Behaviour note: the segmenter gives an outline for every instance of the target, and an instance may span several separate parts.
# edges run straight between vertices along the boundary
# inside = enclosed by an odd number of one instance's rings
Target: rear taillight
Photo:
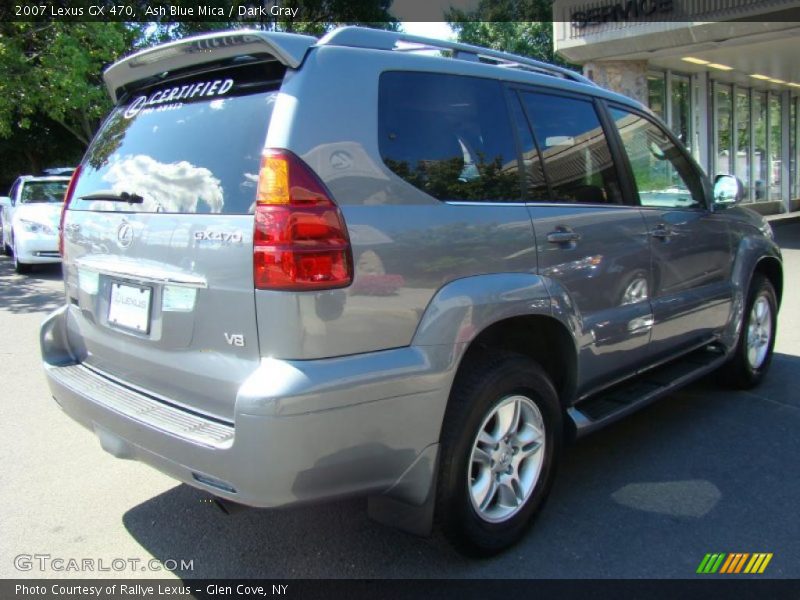
[[[328,289],[348,286],[352,281],[352,253],[346,227],[340,211],[323,184],[302,160],[288,150],[266,150],[263,156],[258,181],[254,236],[254,284],[259,289],[302,291]]]
[[[81,167],[79,164],[74,171],[69,182],[64,198],[60,219],[58,232],[59,238],[59,253],[64,259],[64,223],[67,209],[72,199],[74,192],[81,171]]]

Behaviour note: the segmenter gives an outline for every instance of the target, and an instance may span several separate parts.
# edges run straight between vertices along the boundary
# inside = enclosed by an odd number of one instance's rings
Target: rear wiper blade
[[[143,204],[144,198],[134,193],[122,192],[120,194],[116,194],[109,192],[97,192],[81,196],[81,200],[100,201],[125,202],[132,204]]]

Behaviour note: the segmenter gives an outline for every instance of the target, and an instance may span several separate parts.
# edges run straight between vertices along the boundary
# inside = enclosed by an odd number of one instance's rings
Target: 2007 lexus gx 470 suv
[[[109,67],[104,78],[117,106],[101,128],[69,185],[62,220],[66,304],[44,322],[40,340],[51,393],[67,414],[96,433],[104,449],[121,458],[137,459],[230,503],[276,507],[353,495],[368,495],[371,516],[418,533],[428,533],[435,522],[465,551],[486,555],[517,541],[549,493],[564,440],[591,432],[720,367],[735,386],[753,387],[769,369],[782,287],[781,255],[763,218],[738,204],[742,185],[732,176],[719,176],[713,185],[671,132],[642,105],[601,88],[571,71],[491,50],[359,28],[342,28],[321,39],[282,33],[236,31],[196,37],[141,51]]]

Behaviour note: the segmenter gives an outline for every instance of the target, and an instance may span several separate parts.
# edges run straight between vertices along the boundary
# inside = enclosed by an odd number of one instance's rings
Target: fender
[[[726,347],[732,350],[736,345],[742,320],[746,298],[754,272],[761,261],[770,259],[777,260],[782,266],[782,257],[780,249],[772,239],[764,235],[762,231],[746,226],[738,226],[733,222],[732,233],[738,239],[734,239],[734,254],[731,281],[733,298],[729,324],[723,332],[721,340]],[[780,292],[778,300],[780,306]]]

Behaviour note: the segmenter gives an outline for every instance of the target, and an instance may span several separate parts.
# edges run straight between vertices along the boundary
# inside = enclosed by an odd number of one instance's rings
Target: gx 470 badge
[[[239,231],[229,232],[214,231],[210,230],[206,230],[204,231],[198,231],[194,232],[194,238],[196,242],[203,242],[207,241],[212,242],[218,242],[234,244],[243,243],[243,233]]]

